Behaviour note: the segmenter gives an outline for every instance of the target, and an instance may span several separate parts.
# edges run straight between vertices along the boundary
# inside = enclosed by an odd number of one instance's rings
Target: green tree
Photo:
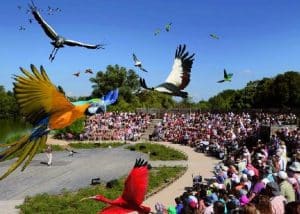
[[[227,111],[231,109],[232,109],[232,104],[235,98],[236,92],[237,91],[233,90],[229,89],[231,90],[225,90],[220,93],[217,95],[209,99],[208,102],[209,102],[212,109],[213,110],[223,110]]]
[[[271,87],[272,98],[278,102],[274,102],[275,107],[300,107],[300,72],[296,72],[290,71],[283,74],[277,75],[275,78]]]
[[[6,92],[4,86],[0,86],[0,118],[6,119],[13,118],[17,118],[19,115],[18,107],[14,96],[12,92],[10,91]]]
[[[134,111],[137,106],[138,108],[139,102],[135,94],[140,87],[139,82],[139,78],[135,71],[131,69],[128,70],[124,67],[120,67],[119,65],[108,65],[105,71],[101,71],[97,72],[95,77],[89,79],[92,83],[93,92],[92,93],[92,97],[97,97],[101,98],[107,93],[112,90],[119,88],[119,96],[118,100],[114,106],[109,106],[108,109],[110,111],[114,110],[117,111]]]

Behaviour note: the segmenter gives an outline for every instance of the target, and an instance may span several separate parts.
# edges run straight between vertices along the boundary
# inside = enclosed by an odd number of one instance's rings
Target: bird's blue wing
[[[119,88],[115,89],[110,103],[111,104],[115,103],[117,101],[119,94],[119,90],[117,89]]]
[[[116,102],[118,98],[118,93],[119,95],[118,89],[114,89],[116,90],[113,90],[109,92],[104,96],[103,101],[104,105],[110,105]]]
[[[114,91],[112,90],[108,92],[102,99],[104,103],[106,103],[110,100],[112,96]]]

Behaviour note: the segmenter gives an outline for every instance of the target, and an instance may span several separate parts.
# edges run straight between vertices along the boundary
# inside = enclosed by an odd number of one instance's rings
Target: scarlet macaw
[[[140,213],[146,214],[151,212],[150,207],[144,206],[142,204],[144,200],[147,189],[148,183],[148,178],[149,172],[148,167],[148,163],[142,159],[137,159],[133,168],[127,178],[125,182],[125,186],[123,192],[121,196],[114,200],[107,199],[104,195],[97,195],[87,198],[80,199],[82,201],[88,199],[92,199],[106,203],[111,205],[99,212],[99,214],[103,214],[130,213],[134,211],[138,211]]]
[[[86,115],[94,115],[92,114],[103,112],[101,104],[97,102],[84,104],[76,106],[70,103],[66,97],[52,84],[43,67],[41,66],[40,71],[33,65],[31,65],[32,74],[23,68],[19,68],[25,76],[15,76],[14,89],[14,93],[22,115],[24,115],[27,121],[31,123],[33,126],[31,133],[24,136],[19,140],[9,144],[0,144],[1,147],[9,147],[0,153],[0,161],[6,160],[10,156],[14,154],[18,154],[18,160],[12,164],[6,172],[0,178],[2,180],[15,170],[19,165],[27,159],[22,168],[22,172],[27,167],[36,153],[39,147],[46,143],[48,134],[50,130],[61,129],[70,125],[76,120]]]

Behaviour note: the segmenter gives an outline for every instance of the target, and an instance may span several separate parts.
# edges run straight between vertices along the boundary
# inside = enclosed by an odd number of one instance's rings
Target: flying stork
[[[133,54],[134,66],[139,68],[141,70],[145,72],[149,72],[142,67],[142,62],[138,59],[134,53]]]
[[[40,24],[44,31],[51,40],[53,40],[51,43],[54,47],[49,57],[49,60],[52,62],[54,60],[55,56],[57,53],[58,49],[64,47],[64,45],[72,46],[76,46],[83,47],[90,49],[104,49],[103,45],[99,44],[95,45],[90,44],[82,43],[81,42],[67,39],[57,34],[53,28],[45,21],[38,11],[36,6],[35,6],[32,1],[32,5],[30,5],[31,12],[36,20]]]
[[[194,54],[190,55],[189,54],[188,52],[185,52],[186,48],[186,45],[181,46],[180,44],[179,46],[176,50],[175,57],[172,69],[168,77],[165,82],[153,88],[148,88],[145,79],[140,78],[140,83],[142,87],[149,90],[153,90],[164,93],[174,96],[178,96],[183,98],[187,98],[188,97],[188,93],[183,91],[182,90],[186,88],[190,81],[190,75],[193,62],[194,58]]]

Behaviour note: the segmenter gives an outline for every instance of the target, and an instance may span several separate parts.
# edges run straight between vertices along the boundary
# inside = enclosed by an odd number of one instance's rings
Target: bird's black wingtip
[[[104,44],[98,44],[97,46],[96,44],[96,49],[105,49],[104,45],[105,46]]]
[[[136,161],[134,167],[134,168],[139,167],[141,167],[148,166],[148,162],[145,160],[141,158],[140,158],[136,159]]]

